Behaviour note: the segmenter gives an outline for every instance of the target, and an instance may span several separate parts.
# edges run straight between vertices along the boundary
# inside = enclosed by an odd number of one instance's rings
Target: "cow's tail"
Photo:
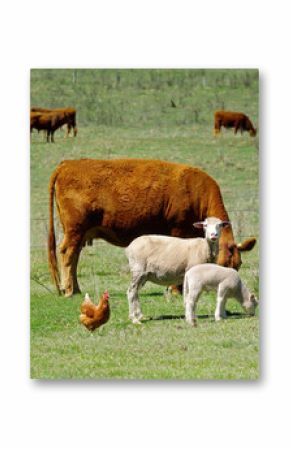
[[[49,268],[51,273],[52,279],[56,286],[58,292],[60,295],[60,279],[58,267],[57,263],[56,250],[56,245],[54,225],[54,205],[55,185],[57,174],[56,170],[50,178],[49,189],[49,224],[48,247],[48,258]]]

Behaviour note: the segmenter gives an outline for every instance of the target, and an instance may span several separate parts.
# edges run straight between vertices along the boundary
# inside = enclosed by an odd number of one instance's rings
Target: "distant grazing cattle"
[[[51,176],[49,187],[49,212],[50,218],[48,243],[49,265],[53,279],[59,292],[63,291],[67,297],[80,291],[77,280],[77,266],[80,253],[85,242],[94,238],[101,238],[116,246],[126,247],[138,236],[146,234],[160,234],[186,238],[203,236],[203,230],[193,227],[194,222],[203,220],[209,216],[214,216],[224,221],[229,221],[218,184],[208,174],[197,168],[186,165],[155,160],[130,159],[112,160],[102,160],[82,159],[62,161]],[[221,231],[220,248],[217,262],[222,265],[238,269],[241,263],[240,251],[250,251],[255,244],[255,238],[249,239],[238,245],[235,240],[230,226]],[[60,247],[61,279],[58,271],[56,253],[56,244],[54,228],[54,195],[64,233],[64,237]]]
[[[244,114],[239,112],[235,112],[225,111],[216,111],[214,114],[214,131],[215,135],[220,134],[221,127],[230,128],[234,128],[234,132],[236,135],[239,129],[242,135],[242,131],[248,131],[251,136],[255,136],[257,131],[253,126],[252,122],[250,121],[249,117]]]
[[[33,129],[37,129],[38,131],[42,130],[46,131],[47,135],[47,142],[54,142],[54,132],[63,125],[68,123],[68,118],[65,112],[48,112],[50,113],[45,112],[41,113],[39,112],[30,112],[30,133]]]
[[[58,113],[65,113],[65,114],[67,118],[67,135],[68,137],[72,128],[73,128],[73,132],[75,137],[77,135],[76,116],[76,110],[77,109],[68,107],[69,108],[62,108],[52,109],[36,107],[32,107],[30,112],[47,113],[53,112]]]

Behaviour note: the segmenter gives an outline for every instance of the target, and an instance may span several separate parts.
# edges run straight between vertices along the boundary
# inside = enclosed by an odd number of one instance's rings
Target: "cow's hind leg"
[[[60,246],[61,264],[61,272],[62,290],[66,297],[72,296],[73,294],[80,293],[80,290],[77,279],[77,266],[80,253],[82,246],[82,237],[75,234],[65,234],[63,241]]]

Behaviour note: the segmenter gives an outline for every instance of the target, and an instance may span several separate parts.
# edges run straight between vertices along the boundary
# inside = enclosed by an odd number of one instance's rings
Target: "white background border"
[[[216,1],[105,1],[28,1],[21,3],[12,0],[2,6],[1,17],[1,182],[1,378],[1,438],[4,449],[23,446],[45,449],[88,446],[123,447],[181,447],[187,445],[196,447],[235,448],[270,446],[285,447],[289,444],[289,324],[289,261],[288,238],[289,208],[289,133],[290,123],[289,100],[289,17],[286,1],[264,2],[222,0]],[[29,85],[30,67],[102,67],[259,68],[261,83],[260,114],[261,226],[261,354],[262,376],[259,382],[42,382],[29,380]]]

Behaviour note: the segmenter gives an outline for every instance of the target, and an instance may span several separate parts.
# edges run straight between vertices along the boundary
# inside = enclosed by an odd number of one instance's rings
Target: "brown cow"
[[[49,186],[50,203],[49,208],[50,218],[48,243],[49,265],[55,285],[68,296],[80,291],[77,280],[77,265],[80,252],[85,242],[93,238],[101,238],[117,246],[127,247],[134,238],[144,234],[161,234],[187,238],[203,235],[203,231],[193,227],[193,222],[204,220],[207,216],[215,216],[225,221],[229,221],[218,184],[206,173],[197,168],[186,165],[156,160],[129,159],[113,160],[102,160],[83,159],[62,161],[52,174]],[[220,242],[219,264],[238,269],[241,263],[240,251],[249,251],[255,244],[256,240],[252,238],[239,245],[235,243],[231,227],[223,229]],[[64,233],[64,237],[60,247],[61,269],[61,277],[62,285],[60,289],[60,278],[57,266],[53,211],[54,207],[54,195]]]
[[[30,117],[30,133],[34,129],[41,130],[45,130],[47,133],[47,142],[54,142],[54,132],[63,125],[68,123],[68,118],[65,112],[53,112],[47,113],[31,112]]]
[[[48,112],[65,113],[67,117],[67,132],[66,136],[68,137],[72,128],[73,128],[74,137],[76,137],[77,133],[76,118],[76,110],[77,109],[68,107],[69,108],[62,108],[52,109],[36,107],[31,107],[31,112],[45,113]]]
[[[234,132],[236,135],[240,128],[241,135],[243,131],[248,131],[251,136],[255,136],[257,131],[253,126],[251,121],[250,121],[249,117],[244,114],[239,112],[235,112],[225,111],[216,111],[214,114],[214,133],[215,135],[219,134],[222,126],[226,128],[234,128]]]

